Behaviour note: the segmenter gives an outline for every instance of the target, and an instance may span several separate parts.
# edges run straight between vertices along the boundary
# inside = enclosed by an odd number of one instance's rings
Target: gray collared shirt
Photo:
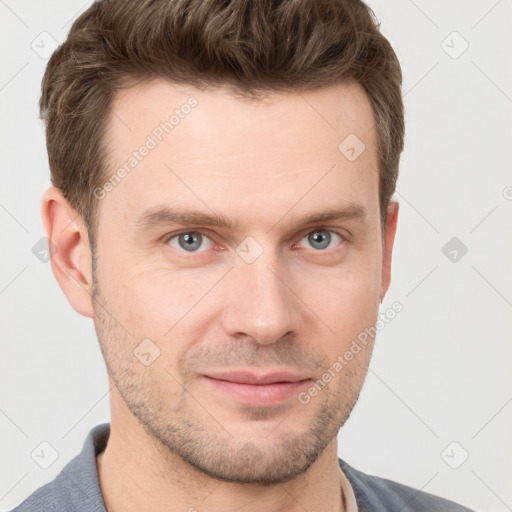
[[[89,433],[84,443],[82,451],[65,466],[55,479],[35,491],[11,512],[107,512],[99,483],[95,456],[104,450],[110,433],[110,423],[96,425]],[[450,501],[383,478],[365,474],[353,468],[342,460],[338,458],[340,467],[351,485],[357,502],[358,512],[475,512],[469,509]]]

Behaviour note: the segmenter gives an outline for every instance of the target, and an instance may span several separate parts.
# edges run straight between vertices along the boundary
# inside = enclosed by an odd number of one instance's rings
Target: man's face
[[[315,394],[308,391],[351,345],[358,334],[376,323],[382,290],[382,244],[379,210],[376,137],[370,104],[360,86],[344,84],[307,93],[274,95],[263,101],[251,102],[238,99],[225,90],[207,91],[156,81],[122,91],[113,102],[108,141],[115,161],[110,176],[128,162],[129,173],[102,189],[108,191],[101,200],[93,294],[96,331],[116,393],[152,437],[161,443],[163,456],[173,453],[210,476],[235,482],[272,483],[285,481],[304,472],[334,438],[354,406],[366,374],[373,344],[371,340]],[[365,150],[355,159],[362,146],[337,148],[352,133],[365,144]],[[340,217],[302,222],[306,217],[336,210],[345,211]],[[196,214],[227,222],[210,223]],[[149,215],[167,208],[167,214]]]

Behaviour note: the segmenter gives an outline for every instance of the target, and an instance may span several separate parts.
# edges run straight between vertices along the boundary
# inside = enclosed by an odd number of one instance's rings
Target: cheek
[[[170,271],[166,269],[138,268],[134,266],[128,267],[124,273],[118,268],[114,276],[108,282],[109,300],[115,304],[116,317],[129,333],[138,340],[149,339],[157,344],[166,363],[174,367],[191,347],[200,339],[203,332],[218,314],[218,305],[212,306],[209,292],[219,280],[218,273],[209,270],[191,272],[184,270]]]
[[[380,295],[380,268],[377,262],[377,258],[371,258],[365,265],[346,266],[335,269],[326,269],[301,278],[300,296],[314,315],[321,320],[327,336],[325,350],[331,354],[338,354],[344,350],[358,334],[373,326],[378,316]]]
[[[180,323],[186,322],[187,314],[197,300],[194,293],[187,289],[181,279],[168,277],[155,281],[149,273],[147,277],[141,276],[119,284],[118,288],[114,292],[121,308],[120,315],[131,328],[135,332],[146,337],[153,337],[158,339],[170,334]]]

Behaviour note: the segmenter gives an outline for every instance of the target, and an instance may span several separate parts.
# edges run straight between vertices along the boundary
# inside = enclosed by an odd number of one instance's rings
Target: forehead
[[[180,142],[180,136],[204,142],[204,137],[215,135],[216,142],[222,142],[227,134],[232,141],[245,139],[248,135],[255,144],[269,142],[275,145],[283,141],[275,138],[277,130],[285,134],[302,135],[314,142],[314,131],[322,138],[330,134],[335,142],[345,134],[353,133],[366,143],[371,144],[375,135],[373,113],[367,96],[362,87],[354,82],[345,82],[330,86],[302,92],[270,93],[260,99],[243,98],[226,88],[211,88],[204,90],[181,84],[175,84],[159,79],[154,79],[117,92],[112,102],[109,126],[109,133],[118,142],[124,141],[132,146],[137,144],[140,133],[150,134],[156,139],[165,138],[164,143]],[[165,137],[171,133],[173,137]]]
[[[335,207],[344,203],[362,203],[370,213],[378,210],[378,187],[376,133],[371,105],[363,89],[356,83],[347,83],[305,92],[272,94],[260,100],[248,100],[235,96],[226,89],[199,90],[189,86],[173,84],[162,80],[152,80],[119,92],[113,100],[108,127],[107,141],[112,157],[105,182],[107,190],[100,209],[131,223],[151,206],[173,203],[208,212],[229,209],[242,221],[244,214],[262,214],[262,205],[276,205],[272,218],[294,205],[305,207],[323,202]]]

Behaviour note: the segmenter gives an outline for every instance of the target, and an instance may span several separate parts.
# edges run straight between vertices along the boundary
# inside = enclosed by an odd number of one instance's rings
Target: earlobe
[[[382,260],[382,270],[381,291],[380,300],[382,302],[390,284],[391,278],[391,267],[393,246],[397,227],[397,223],[399,204],[397,201],[390,201],[387,210],[387,216],[386,229],[384,237]]]
[[[80,216],[77,212],[64,197],[59,189],[51,186],[43,195],[41,206],[42,218],[47,237],[49,241],[51,264],[53,272],[60,286],[71,305],[77,312],[86,317],[93,317],[92,299],[91,295],[92,287],[92,260],[87,229]]]

